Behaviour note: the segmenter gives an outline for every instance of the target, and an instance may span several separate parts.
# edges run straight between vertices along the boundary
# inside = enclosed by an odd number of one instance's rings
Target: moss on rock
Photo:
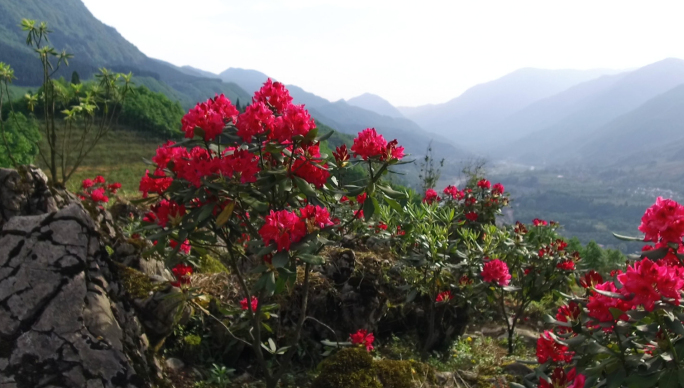
[[[120,281],[131,298],[136,299],[144,299],[150,296],[154,292],[164,287],[160,284],[154,284],[148,276],[141,272],[118,263],[114,263],[116,266]]]
[[[313,383],[312,388],[345,388],[349,387],[360,388],[413,388],[436,382],[434,371],[428,365],[415,361],[383,360],[375,361],[363,348],[345,348],[321,364],[321,372]]]

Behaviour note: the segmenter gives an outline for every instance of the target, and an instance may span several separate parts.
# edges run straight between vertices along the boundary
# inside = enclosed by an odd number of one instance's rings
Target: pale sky
[[[684,58],[684,2],[680,0],[572,0],[453,0],[441,1],[419,0],[239,0],[82,0],[96,18],[113,27],[148,56],[180,65],[189,65],[216,73],[231,67],[255,69],[288,84],[293,84],[333,101],[369,92],[382,96],[396,106],[412,106],[449,101],[473,85],[495,79],[522,67],[558,69],[635,68],[669,57]]]

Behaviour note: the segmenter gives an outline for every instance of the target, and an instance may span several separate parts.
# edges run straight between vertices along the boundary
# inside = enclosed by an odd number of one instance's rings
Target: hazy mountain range
[[[431,142],[437,158],[446,158],[449,163],[477,156],[532,165],[570,165],[609,166],[639,163],[669,163],[682,158],[679,151],[684,142],[684,60],[666,59],[641,68],[625,71],[601,69],[587,70],[551,70],[527,68],[518,70],[493,81],[474,86],[448,102],[415,107],[394,107],[382,97],[367,93],[347,100],[330,101],[293,85],[287,85],[296,103],[304,104],[317,120],[342,132],[353,134],[367,127],[374,127],[388,138],[398,138],[411,154],[421,157]],[[225,93],[230,99],[243,105],[251,101],[251,95],[269,76],[256,70],[230,67],[219,75],[189,66],[180,67],[148,57],[113,29],[95,19],[80,0],[0,0],[0,61],[10,63],[16,71],[18,85],[37,86],[41,78],[39,63],[32,51],[24,45],[24,34],[17,24],[24,17],[48,22],[52,31],[51,42],[57,49],[64,49],[76,55],[69,66],[58,73],[68,78],[75,69],[85,80],[102,66],[135,74],[135,81],[181,102],[186,108],[217,93]]]

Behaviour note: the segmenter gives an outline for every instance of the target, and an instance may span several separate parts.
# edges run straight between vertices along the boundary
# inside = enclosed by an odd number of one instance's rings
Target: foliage
[[[179,103],[172,101],[163,94],[151,92],[149,89],[143,86],[131,88],[131,92],[127,97],[119,118],[119,123],[127,125],[139,130],[160,136],[173,137],[180,135],[180,120],[184,113]]]
[[[684,354],[684,311],[680,305],[681,293],[684,286],[684,268],[682,264],[682,237],[684,233],[684,207],[673,201],[659,199],[646,211],[639,229],[646,234],[644,238],[617,237],[635,241],[649,241],[654,244],[645,246],[640,257],[626,268],[626,272],[616,271],[612,274],[617,276],[606,281],[597,273],[588,273],[579,283],[585,289],[583,294],[567,295],[567,304],[560,307],[557,314],[546,319],[554,325],[553,331],[547,331],[540,338],[537,345],[537,357],[540,365],[535,376],[537,381],[528,381],[529,385],[538,382],[540,387],[565,386],[580,388],[584,386],[637,387],[680,387],[683,368],[679,355]]]
[[[40,140],[41,136],[36,121],[26,117],[20,113],[10,113],[6,121],[0,120],[2,143],[0,143],[0,167],[12,167],[18,165],[23,165],[32,164],[39,151],[37,144]]]
[[[182,129],[188,139],[178,144],[168,142],[158,149],[153,161],[156,165],[153,173],[147,173],[140,182],[140,189],[154,206],[145,219],[157,243],[154,249],[160,253],[171,252],[170,261],[175,264],[191,251],[212,254],[230,267],[244,297],[239,307],[227,307],[225,314],[240,316],[227,328],[235,340],[250,347],[256,358],[267,387],[274,387],[288,370],[297,350],[306,317],[311,269],[326,260],[318,254],[329,241],[358,222],[369,221],[380,205],[379,200],[393,201],[392,197],[402,196],[382,184],[381,179],[403,156],[403,149],[394,141],[388,143],[371,129],[361,132],[350,149],[362,159],[351,161],[348,153],[344,160],[336,157],[335,164],[328,164],[320,153],[318,130],[303,107],[291,104],[292,99],[283,85],[269,81],[254,96],[253,102],[241,115],[224,95],[201,103],[182,118]],[[276,295],[286,297],[295,285],[301,285],[303,297],[297,322],[290,328],[283,327],[276,319],[279,305],[267,302]],[[331,171],[348,169],[355,164],[366,166],[368,173],[365,187],[343,185],[332,177]],[[367,201],[353,215],[337,212],[333,205],[344,195],[367,195]],[[270,334],[288,332],[285,344],[279,344],[281,338]],[[297,284],[297,271],[303,267],[303,279]],[[241,262],[251,263],[248,275]]]
[[[65,52],[57,52],[49,43],[49,31],[46,23],[37,24],[32,20],[23,19],[21,26],[27,35],[26,44],[38,54],[42,68],[43,82],[38,95],[27,95],[27,106],[32,112],[36,106],[40,106],[39,113],[43,117],[42,128],[48,147],[40,150],[41,159],[48,167],[53,184],[64,185],[72,176],[97,143],[111,128],[125,99],[129,87],[131,76],[113,73],[103,68],[97,76],[98,84],[88,88],[83,88],[83,84],[67,84],[64,80],[59,81],[53,80],[53,75],[62,65],[67,66],[72,55]],[[0,79],[6,91],[14,77],[10,75]]]

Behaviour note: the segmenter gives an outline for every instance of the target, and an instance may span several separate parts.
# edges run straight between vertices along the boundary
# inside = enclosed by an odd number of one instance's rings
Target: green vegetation
[[[32,164],[39,151],[37,145],[41,137],[37,122],[33,119],[26,118],[22,113],[11,113],[5,121],[0,123],[0,154],[0,167],[13,167],[13,162],[9,155],[11,154],[17,164],[21,165]]]
[[[178,102],[174,102],[161,93],[155,93],[143,86],[132,88],[132,92],[125,101],[122,112],[119,118],[119,123],[128,125],[136,130],[172,138],[180,136],[180,122],[184,112],[181,106]]]

